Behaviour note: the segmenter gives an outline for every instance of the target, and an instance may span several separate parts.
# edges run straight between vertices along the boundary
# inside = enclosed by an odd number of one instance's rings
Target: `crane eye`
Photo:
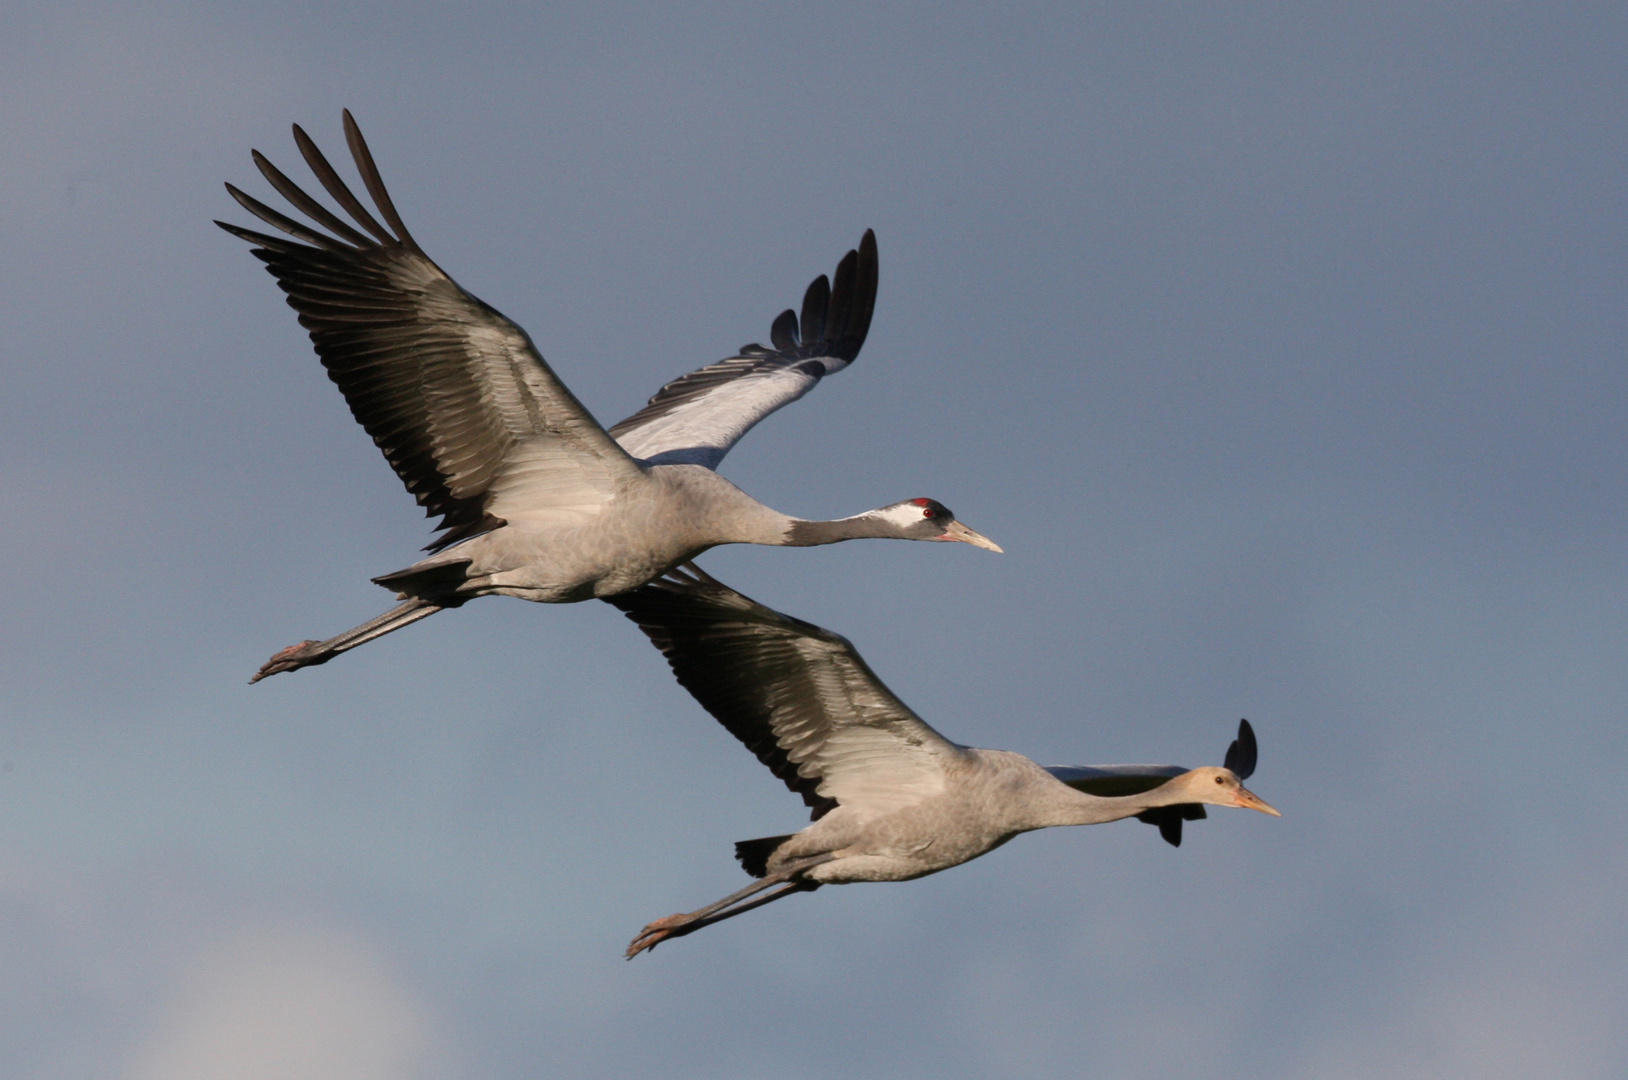
[[[923,517],[929,519],[933,517],[934,513],[932,507],[928,507],[923,510]]]
[[[1214,779],[1218,785],[1224,784],[1224,778],[1218,774]]]

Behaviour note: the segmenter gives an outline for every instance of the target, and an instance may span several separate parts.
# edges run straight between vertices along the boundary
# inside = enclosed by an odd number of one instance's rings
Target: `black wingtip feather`
[[[252,244],[262,247],[266,247],[274,249],[280,248],[303,249],[303,245],[293,244],[276,237],[240,227],[232,223],[214,219],[216,225],[231,234]]]
[[[347,143],[367,190],[385,219],[403,245],[414,251],[420,250],[403,223],[383,182],[374,160],[358,125],[348,108],[341,112]]]
[[[829,316],[824,336],[831,354],[850,361],[856,358],[866,339],[874,310],[878,278],[878,259],[874,230],[866,230],[858,249],[850,250],[839,263],[833,282]]]
[[[1252,727],[1246,719],[1241,719],[1237,738],[1230,744],[1224,759],[1224,766],[1241,779],[1247,779],[1255,770],[1257,762],[1257,743]]]
[[[799,327],[796,312],[791,309],[786,309],[774,321],[771,328],[771,339],[776,349],[785,352],[792,352],[797,348]]]
[[[324,188],[357,223],[384,245],[395,245],[400,242],[382,226],[378,222],[343,181],[315,143],[298,124],[293,124],[292,129],[296,144],[307,164]]]
[[[253,198],[230,183],[226,183],[225,187],[231,197],[250,213],[276,228],[309,244],[327,251],[345,251],[345,245],[286,216]]]
[[[812,281],[805,293],[799,334],[795,316],[789,321],[790,333],[785,333],[790,309],[776,320],[770,336],[775,348],[782,352],[797,352],[805,356],[829,356],[851,362],[857,357],[866,339],[874,311],[878,279],[878,257],[874,230],[867,230],[858,248],[845,252],[831,278],[821,275]]]
[[[802,342],[807,343],[824,340],[827,322],[827,318],[832,292],[829,280],[823,274],[812,281],[805,292],[802,308],[800,335]]]
[[[845,336],[854,341],[855,355],[866,339],[873,316],[879,281],[879,262],[877,245],[874,230],[868,228],[860,243],[855,290],[856,302],[845,330]]]
[[[294,206],[340,237],[361,248],[373,248],[377,246],[372,240],[358,232],[296,185],[258,150],[251,150],[251,156],[263,177]]]

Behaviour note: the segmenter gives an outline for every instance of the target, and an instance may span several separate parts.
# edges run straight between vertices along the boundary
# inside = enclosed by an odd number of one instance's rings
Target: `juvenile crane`
[[[871,322],[878,277],[877,249],[872,231],[840,261],[833,280],[817,277],[805,292],[800,318],[789,308],[772,322],[769,347],[757,344],[666,384],[643,409],[606,431],[554,375],[522,328],[457,285],[413,240],[392,203],[358,127],[347,109],[342,121],[354,163],[383,223],[358,199],[300,126],[293,137],[313,175],[351,219],[349,223],[296,185],[256,150],[252,159],[271,186],[325,232],[284,215],[227,183],[227,191],[244,208],[293,240],[216,222],[249,243],[283,290],[355,416],[441,532],[424,560],[373,580],[399,594],[397,607],[333,638],[303,642],[275,654],[252,679],[312,665],[473,597],[495,594],[548,603],[574,602],[633,589],[710,547],[731,542],[803,547],[865,537],[964,542],[998,552],[998,545],[962,524],[939,502],[919,497],[835,521],[802,520],[767,508],[713,471],[732,446],[761,419],[798,398],[857,358]]]
[[[1278,817],[1278,812],[1241,785],[1256,764],[1256,743],[1250,724],[1243,720],[1222,766],[1185,770],[1176,766],[1042,767],[1017,753],[960,746],[945,739],[889,691],[845,637],[766,608],[688,565],[634,591],[606,598],[631,618],[667,657],[680,684],[810,807],[813,823],[798,833],[738,842],[735,856],[755,883],[707,907],[652,922],[630,943],[626,957],[796,892],[811,891],[824,884],[915,879],[976,858],[1021,833],[1045,827],[1104,823],[1134,816],[1158,827],[1168,843],[1180,845],[1182,821],[1205,817],[1203,804],[1256,809]]]

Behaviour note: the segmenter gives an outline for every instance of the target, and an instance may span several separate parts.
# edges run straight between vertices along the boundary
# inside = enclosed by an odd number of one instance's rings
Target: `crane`
[[[797,833],[740,841],[735,856],[755,882],[711,905],[651,922],[629,943],[627,957],[796,892],[838,883],[911,880],[975,859],[1023,832],[1053,826],[1097,824],[1133,817],[1157,826],[1168,843],[1180,845],[1182,821],[1205,817],[1204,804],[1280,813],[1241,785],[1256,765],[1257,747],[1251,724],[1242,721],[1221,767],[1136,766],[1042,767],[1019,753],[962,746],[943,737],[888,690],[846,638],[752,601],[690,564],[632,591],[605,598],[635,622],[667,658],[680,684],[811,808],[812,824]]]
[[[352,158],[378,215],[368,210],[299,125],[292,128],[301,156],[349,222],[304,191],[256,150],[251,155],[264,179],[314,225],[295,220],[227,183],[227,191],[243,208],[287,236],[274,236],[217,220],[219,227],[248,242],[285,293],[352,412],[441,532],[418,563],[373,579],[401,601],[391,610],[327,640],[307,640],[276,653],[250,680],[315,664],[443,610],[489,594],[562,604],[624,592],[718,544],[805,546],[862,538],[957,541],[998,552],[1000,546],[959,522],[939,501],[917,497],[837,520],[805,520],[778,512],[752,498],[714,471],[727,452],[754,425],[854,361],[869,331],[878,280],[877,244],[871,230],[841,259],[832,280],[821,274],[805,291],[800,316],[788,308],[771,325],[769,346],[757,344],[667,383],[639,412],[606,430],[551,371],[523,329],[461,287],[426,255],[404,226],[355,120],[346,109],[342,122]]]

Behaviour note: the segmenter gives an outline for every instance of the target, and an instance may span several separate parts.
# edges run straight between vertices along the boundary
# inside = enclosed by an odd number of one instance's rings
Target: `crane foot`
[[[320,652],[315,648],[325,643],[314,639],[308,639],[277,652],[257,672],[249,681],[251,685],[271,675],[325,662],[330,657]]]
[[[661,942],[672,936],[675,931],[694,920],[692,914],[678,913],[671,916],[657,920],[647,925],[629,945],[625,954],[625,959],[630,959],[642,952],[652,949]]]

